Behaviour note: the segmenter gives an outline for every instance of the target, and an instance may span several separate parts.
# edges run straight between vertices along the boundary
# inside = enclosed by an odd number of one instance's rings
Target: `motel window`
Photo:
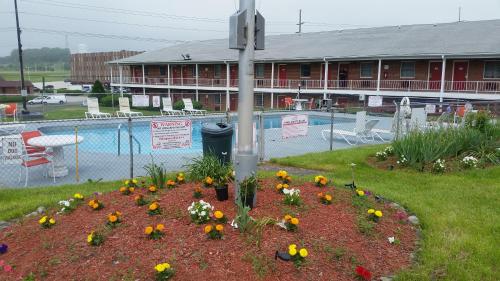
[[[214,77],[216,78],[220,78],[221,76],[221,66],[220,64],[216,64],[215,66],[214,64]]]
[[[500,79],[500,61],[486,61],[484,67],[484,78],[489,79]]]
[[[144,66],[144,75],[147,76],[149,75],[149,67],[148,66]]]
[[[360,78],[372,78],[372,63],[368,62],[363,62],[365,63],[360,63]]]
[[[221,95],[219,94],[215,94],[214,97],[214,104],[216,105],[220,105],[221,103]]]
[[[196,69],[196,65],[192,65],[191,68],[192,73],[192,77],[197,77]]]
[[[167,74],[166,67],[167,66],[161,66],[160,65],[159,70],[161,76],[165,76]]]
[[[255,94],[255,107],[263,107],[264,105],[264,94],[262,93],[257,93],[259,94]]]
[[[255,74],[256,78],[264,78],[264,64],[256,64],[255,69]]]
[[[400,77],[403,78],[415,78],[415,62],[402,62],[401,65]]]
[[[301,64],[300,67],[300,73],[302,78],[306,78],[311,76],[311,65],[309,64]]]

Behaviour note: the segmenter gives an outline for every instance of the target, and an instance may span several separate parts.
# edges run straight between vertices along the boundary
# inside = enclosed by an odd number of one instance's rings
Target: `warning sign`
[[[296,137],[301,136],[307,136],[308,130],[308,115],[300,114],[295,115],[288,115],[282,116],[282,137],[283,139]]]
[[[1,139],[2,147],[2,153],[3,163],[7,165],[14,164],[21,164],[22,162],[23,146],[22,139],[18,137],[6,137]]]
[[[152,150],[166,149],[189,148],[192,146],[192,124],[191,120],[187,119],[181,120],[152,121],[151,122]]]

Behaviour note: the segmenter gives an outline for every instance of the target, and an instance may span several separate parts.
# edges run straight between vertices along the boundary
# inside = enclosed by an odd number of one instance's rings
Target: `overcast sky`
[[[65,47],[67,43],[72,52],[78,52],[80,48],[88,51],[129,50],[146,50],[157,49],[180,40],[198,40],[228,37],[228,17],[237,10],[238,0],[40,0],[18,0],[21,28],[25,29],[22,36],[23,48],[56,47]],[[299,8],[303,13],[303,32],[392,25],[451,22],[458,20],[458,7],[462,6],[462,19],[467,21],[491,19],[500,19],[500,0],[324,0],[256,0],[256,6],[267,19],[267,34],[290,33],[297,31]],[[6,55],[17,46],[15,29],[14,0],[0,0],[0,56]],[[111,39],[107,35],[116,36]]]

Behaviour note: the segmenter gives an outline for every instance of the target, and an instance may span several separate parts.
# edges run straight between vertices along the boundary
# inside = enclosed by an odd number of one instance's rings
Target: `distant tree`
[[[105,90],[102,83],[98,80],[96,80],[93,85],[92,88],[91,92],[94,93],[105,93]]]

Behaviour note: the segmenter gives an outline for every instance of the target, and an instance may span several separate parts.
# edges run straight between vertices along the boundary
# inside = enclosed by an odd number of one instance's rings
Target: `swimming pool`
[[[84,125],[78,127],[78,134],[85,139],[79,146],[79,152],[109,153],[118,154],[118,142],[120,142],[120,154],[130,154],[129,145],[128,126],[126,121],[121,123],[117,122],[100,124]],[[134,154],[139,153],[139,148],[141,154],[159,154],[198,153],[202,151],[202,144],[201,131],[202,123],[211,122],[219,122],[222,118],[206,118],[208,119],[193,120],[192,143],[192,147],[180,149],[160,150],[152,150],[151,144],[150,121],[139,121],[133,122],[133,134],[134,138],[133,143]],[[49,126],[40,128],[43,134],[54,135],[65,134],[70,135],[74,135],[74,127],[64,127]],[[264,120],[264,128],[267,130],[275,130],[281,128],[281,115],[265,115]],[[314,126],[330,124],[330,119],[326,117],[309,115],[309,126]],[[343,123],[354,122],[350,118],[336,118],[334,123]],[[234,119],[233,124],[238,123]],[[257,129],[259,127],[257,121]]]

